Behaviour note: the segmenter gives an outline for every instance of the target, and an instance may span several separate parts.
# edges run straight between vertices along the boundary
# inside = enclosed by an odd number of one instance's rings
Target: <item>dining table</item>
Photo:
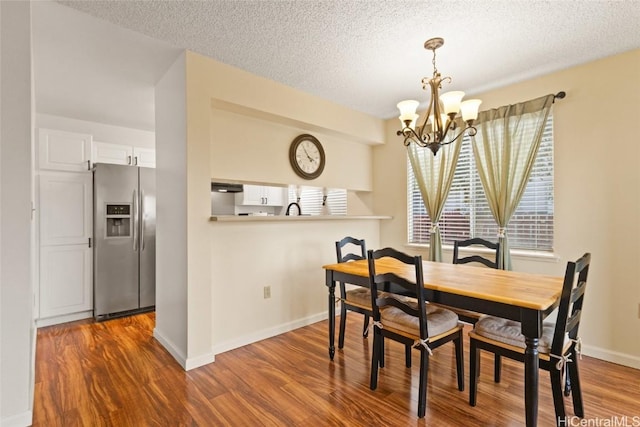
[[[537,425],[539,372],[538,361],[538,344],[542,331],[543,320],[558,307],[564,278],[553,276],[430,261],[423,261],[423,275],[426,300],[431,302],[509,319],[520,322],[526,345],[524,359],[525,409],[526,426],[533,427]],[[348,262],[324,265],[328,295],[329,356],[332,361],[335,354],[334,340],[335,326],[335,283],[342,282],[369,288],[370,283],[367,259]],[[415,281],[415,268],[393,259],[384,257],[375,261],[376,274],[392,273],[409,280]],[[393,292],[393,283],[387,290]]]

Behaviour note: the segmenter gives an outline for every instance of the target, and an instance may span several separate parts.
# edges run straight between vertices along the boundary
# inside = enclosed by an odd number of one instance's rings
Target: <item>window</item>
[[[541,251],[553,251],[553,214],[554,210],[553,189],[553,121],[550,115],[545,128],[535,163],[522,199],[507,228],[510,248]],[[470,138],[466,136],[462,143],[461,151],[452,186],[439,223],[443,244],[453,245],[453,241],[475,237],[496,241],[498,228],[491,214],[475,165]],[[407,157],[408,183],[408,239],[410,243],[429,244],[431,222],[424,206],[419,188]]]
[[[299,187],[300,199],[299,204],[304,215],[323,215],[322,206],[324,191],[326,191],[327,197],[326,204],[331,215],[347,215],[347,192],[343,189],[325,189],[318,187]],[[296,186],[290,185],[288,189],[288,203],[295,202],[297,198],[296,195]]]

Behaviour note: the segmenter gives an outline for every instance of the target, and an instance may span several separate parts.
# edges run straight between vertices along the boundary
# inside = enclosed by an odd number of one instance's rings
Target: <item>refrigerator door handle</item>
[[[144,251],[145,247],[145,221],[144,198],[144,190],[140,189],[140,219],[141,223],[140,232],[140,252]]]
[[[132,197],[133,201],[133,238],[133,250],[138,252],[138,207],[137,192],[134,188]]]

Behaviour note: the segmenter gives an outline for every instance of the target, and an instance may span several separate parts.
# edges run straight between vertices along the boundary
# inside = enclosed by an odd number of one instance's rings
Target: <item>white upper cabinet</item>
[[[247,185],[243,185],[243,191],[239,193],[236,193],[236,203],[241,205],[250,206],[283,206],[284,202],[284,193],[285,189],[281,187]]]
[[[145,167],[155,168],[156,164],[155,157],[155,149],[143,148],[138,147],[134,147],[133,150],[134,165]]]
[[[136,166],[151,167],[155,167],[155,149],[136,147],[129,145],[100,142],[95,141],[93,145],[93,159],[94,163],[104,163]]]
[[[116,144],[94,141],[93,146],[93,157],[94,163],[104,163],[126,165],[133,165],[133,147],[126,145]]]
[[[39,129],[39,135],[38,164],[40,169],[68,171],[86,171],[90,170],[91,162],[92,136],[88,134],[85,134],[48,129]]]

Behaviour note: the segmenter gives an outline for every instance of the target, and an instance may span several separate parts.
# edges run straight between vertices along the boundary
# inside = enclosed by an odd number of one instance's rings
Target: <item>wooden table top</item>
[[[538,310],[545,310],[552,306],[560,297],[564,277],[549,276],[464,265],[457,265],[437,262],[423,261],[424,288],[428,289],[477,298],[489,301],[504,303],[514,306]],[[376,274],[392,273],[410,280],[415,281],[415,269],[396,260],[384,257],[376,261]],[[325,265],[324,269],[368,278],[368,267],[367,260],[349,262]]]

